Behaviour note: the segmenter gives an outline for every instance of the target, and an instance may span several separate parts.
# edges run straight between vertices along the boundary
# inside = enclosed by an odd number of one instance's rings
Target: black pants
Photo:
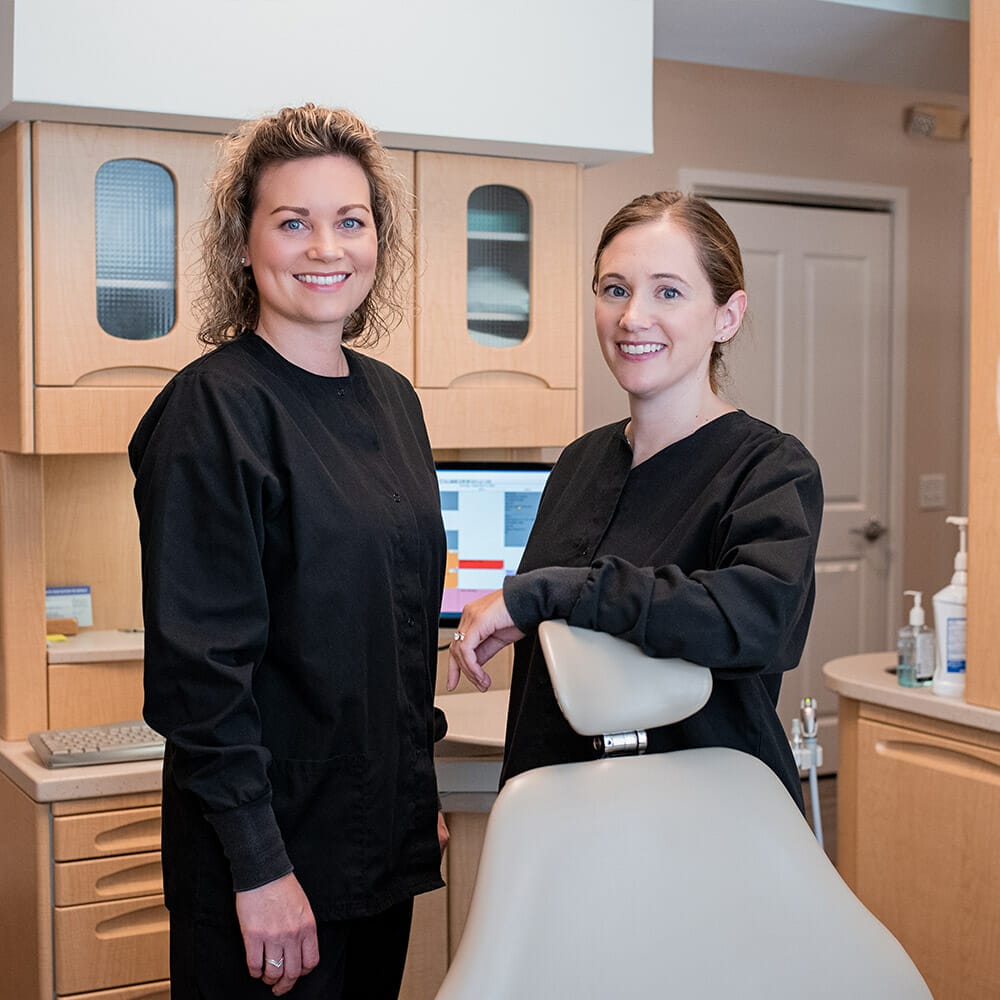
[[[318,923],[320,962],[312,972],[301,977],[287,996],[291,1000],[397,1000],[405,963],[413,906],[412,898],[372,917]],[[170,939],[171,1000],[261,1000],[272,997],[271,987],[251,977],[247,969],[243,942],[237,921],[223,926],[209,925],[171,914]]]

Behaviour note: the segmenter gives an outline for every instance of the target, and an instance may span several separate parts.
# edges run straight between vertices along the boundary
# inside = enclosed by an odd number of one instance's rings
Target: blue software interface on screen
[[[446,621],[457,619],[466,603],[501,587],[504,577],[516,571],[532,527],[550,467],[542,464],[518,465],[490,465],[439,463],[437,473],[448,553],[441,617]]]

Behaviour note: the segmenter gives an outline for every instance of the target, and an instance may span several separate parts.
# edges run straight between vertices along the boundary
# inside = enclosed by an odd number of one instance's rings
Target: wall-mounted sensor
[[[968,113],[959,107],[944,105],[920,104],[906,108],[904,130],[911,135],[943,140],[960,141],[966,137],[968,126]]]

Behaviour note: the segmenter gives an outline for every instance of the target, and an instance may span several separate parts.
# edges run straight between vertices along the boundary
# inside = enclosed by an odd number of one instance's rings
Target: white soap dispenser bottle
[[[954,559],[954,571],[950,584],[938,592],[933,597],[934,620],[938,643],[938,655],[932,685],[935,694],[953,697],[964,696],[966,669],[966,626],[967,574],[966,532],[968,521],[967,517],[948,516],[945,522],[958,526],[960,535],[959,549]]]
[[[922,604],[922,593],[918,591],[904,591],[904,595],[913,596],[914,602],[909,613],[909,624],[899,629],[897,647],[898,653],[897,680],[900,685],[907,687],[924,686],[932,682],[935,666],[935,646],[933,630],[925,625],[925,614]]]

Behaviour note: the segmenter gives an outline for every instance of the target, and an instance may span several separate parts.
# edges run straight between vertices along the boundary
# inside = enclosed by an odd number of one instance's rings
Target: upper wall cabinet
[[[205,182],[214,165],[216,136],[44,123],[13,125],[0,135],[0,182],[11,218],[2,255],[16,259],[11,295],[2,309],[3,324],[0,351],[9,363],[6,388],[14,389],[0,405],[0,446],[9,451],[57,453],[122,451],[135,424],[161,385],[201,352],[191,308],[195,279],[196,225],[205,207]]]
[[[196,248],[196,226],[205,208],[205,181],[214,164],[215,138],[207,135],[36,123],[32,128],[33,257],[35,381],[38,386],[111,386],[160,384],[200,353],[191,308]]]
[[[576,396],[579,331],[578,168],[573,165],[445,154],[417,153],[418,248],[415,381],[424,404],[433,445],[437,447],[537,446],[566,444],[576,433]]]
[[[198,288],[198,223],[206,210],[206,183],[217,161],[216,135],[46,123],[18,124],[0,133],[0,359],[0,451],[45,454],[121,452],[157,391],[175,372],[202,353],[192,304]],[[369,352],[412,379],[421,395],[434,448],[535,447],[566,444],[577,431],[578,301],[578,167],[565,164],[392,151],[394,165],[416,197],[416,279],[404,289],[402,323]],[[413,296],[419,297],[415,332]]]
[[[217,162],[217,135],[45,123],[17,124],[0,133],[0,214],[7,236],[2,247],[4,300],[0,305],[0,353],[4,362],[0,391],[0,449],[19,452],[56,453],[120,452],[157,391],[177,371],[202,353],[192,303],[197,292],[198,224],[206,210],[206,184]],[[393,334],[370,352],[413,378],[412,289],[405,288],[403,320]],[[413,153],[393,153],[394,165],[413,192]]]

